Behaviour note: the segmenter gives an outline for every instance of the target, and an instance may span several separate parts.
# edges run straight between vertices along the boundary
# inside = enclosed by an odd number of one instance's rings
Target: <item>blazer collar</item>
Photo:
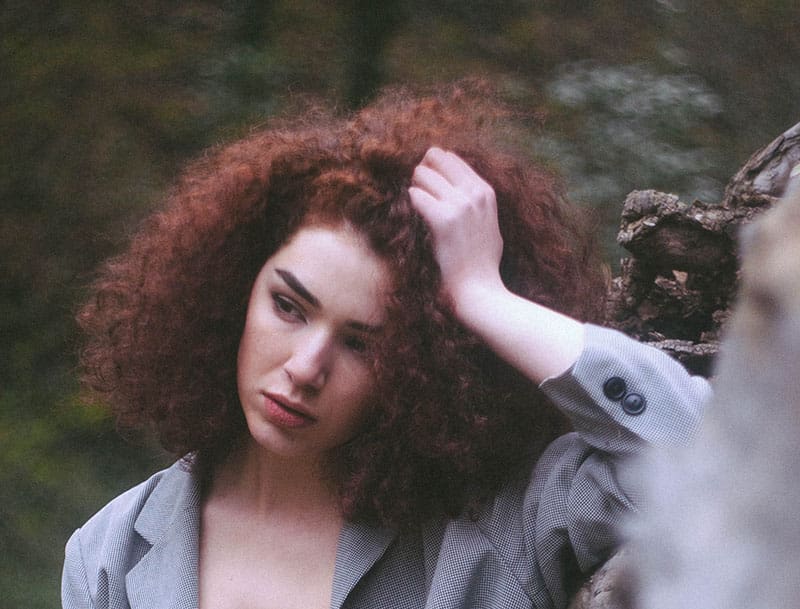
[[[181,460],[165,471],[163,476],[146,501],[134,525],[135,529],[151,546],[139,562],[131,569],[126,577],[126,585],[131,609],[196,609],[198,605],[198,547],[200,520],[200,493],[198,479],[190,473],[188,462]]]
[[[198,478],[192,474],[187,461],[179,461],[167,470],[144,504],[135,524],[135,529],[151,547],[126,576],[126,585],[131,609],[198,609],[198,579],[200,512],[200,492]],[[396,535],[393,530],[346,522],[339,536],[334,574],[331,609],[340,609],[354,587],[384,554]]]
[[[340,609],[350,593],[355,586],[384,554],[396,535],[393,530],[384,528],[373,528],[362,524],[346,522],[341,531],[338,542],[332,590],[331,609]]]

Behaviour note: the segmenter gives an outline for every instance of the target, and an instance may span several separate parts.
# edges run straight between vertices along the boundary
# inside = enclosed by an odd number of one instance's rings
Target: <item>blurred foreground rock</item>
[[[800,607],[800,522],[794,510],[800,499],[800,308],[800,122],[750,158],[729,183],[721,203],[683,203],[673,195],[652,191],[634,191],[625,199],[618,241],[631,253],[610,285],[607,324],[670,353],[696,374],[719,373],[714,401],[697,444],[683,453],[654,460],[643,473],[653,504],[645,520],[635,523],[636,541],[604,564],[575,596],[568,609],[673,609],[699,606],[709,609]],[[740,291],[736,307],[720,364],[715,364],[722,327],[728,325],[735,294]],[[787,194],[787,199],[751,227],[743,228]]]
[[[593,574],[573,598],[568,609],[627,609],[632,607],[632,598],[630,552],[623,550],[613,556]]]
[[[683,609],[690,606],[708,609],[763,609],[800,607],[800,518],[796,515],[800,497],[800,266],[800,176],[791,182],[789,195],[743,233],[743,255],[740,295],[722,346],[715,384],[715,394],[695,443],[683,451],[654,455],[641,476],[647,485],[648,509],[635,526],[635,576],[641,583],[636,606],[642,609]]]

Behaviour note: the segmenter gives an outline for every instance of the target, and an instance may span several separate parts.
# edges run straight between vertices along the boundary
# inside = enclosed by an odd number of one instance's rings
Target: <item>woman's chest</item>
[[[333,522],[314,527],[298,527],[278,522],[257,526],[252,523],[227,522],[216,526],[204,526],[201,536],[198,571],[199,579],[199,604],[201,609],[319,609],[329,608],[333,583],[339,527]]]

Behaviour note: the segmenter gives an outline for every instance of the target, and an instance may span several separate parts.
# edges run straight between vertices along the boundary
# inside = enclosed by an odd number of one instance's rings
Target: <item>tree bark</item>
[[[719,346],[720,333],[729,317],[739,277],[738,236],[741,228],[774,204],[784,193],[792,170],[800,161],[800,122],[749,159],[728,184],[722,201],[718,203],[682,202],[676,196],[650,190],[632,192],[624,202],[617,241],[632,255],[622,261],[620,275],[612,280],[607,313],[608,324],[640,340],[667,351],[694,373],[710,376]]]

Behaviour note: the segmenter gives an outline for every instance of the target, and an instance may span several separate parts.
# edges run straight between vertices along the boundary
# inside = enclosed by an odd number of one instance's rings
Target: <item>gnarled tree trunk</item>
[[[688,205],[673,195],[652,191],[634,191],[625,199],[618,242],[632,254],[622,262],[621,274],[613,280],[609,296],[608,323],[636,338],[665,350],[681,361],[692,372],[708,376],[719,346],[720,330],[730,315],[730,309],[736,290],[739,266],[737,236],[741,227],[775,203],[784,193],[793,167],[800,163],[800,122],[748,160],[727,186],[723,201],[711,204],[696,201]]]

